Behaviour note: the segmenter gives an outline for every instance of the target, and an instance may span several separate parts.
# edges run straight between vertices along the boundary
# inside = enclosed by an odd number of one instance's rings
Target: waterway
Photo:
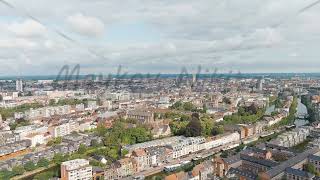
[[[273,113],[275,109],[275,105],[272,105],[268,107],[265,112],[265,115],[271,115],[272,111]]]
[[[301,103],[301,99],[298,99],[298,104],[297,108],[296,119],[294,123],[297,126],[295,127],[299,127],[305,125],[309,123],[308,120],[305,119],[305,116],[306,118],[308,114],[307,109],[305,105]]]

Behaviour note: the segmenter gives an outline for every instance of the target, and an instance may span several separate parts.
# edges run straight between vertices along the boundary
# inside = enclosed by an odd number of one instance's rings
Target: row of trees
[[[295,117],[296,113],[298,104],[298,100],[297,97],[294,97],[291,105],[289,109],[289,115],[281,120],[280,122],[274,125],[274,127],[276,127],[288,125],[294,123],[296,116]]]
[[[198,112],[202,113],[206,113],[207,109],[204,105],[202,108],[203,109],[199,109],[191,102],[183,102],[179,101],[175,103],[169,108],[176,110],[183,111]]]
[[[56,102],[54,99],[50,99],[49,104],[49,106],[56,106],[71,105],[81,104],[82,103],[86,105],[87,104],[89,100],[87,99],[60,99]]]
[[[245,124],[254,123],[258,121],[264,114],[266,110],[265,108],[258,108],[256,105],[252,104],[251,106],[247,107],[239,107],[238,112],[231,115],[224,116],[224,120],[223,123],[226,124],[241,124],[239,123]]]
[[[102,125],[98,125],[96,132],[99,136],[103,137],[103,144],[104,148],[102,149],[97,148],[97,150],[93,152],[99,155],[103,155],[111,160],[115,160],[119,159],[127,153],[122,151],[121,152],[122,146],[133,144],[140,143],[152,140],[152,137],[150,129],[146,127],[141,125],[137,125],[136,127],[130,128],[126,127],[126,123],[125,123],[121,121],[116,121],[112,128],[113,129],[107,129]]]
[[[202,117],[197,113],[193,113],[192,115],[187,118],[180,118],[180,120],[175,120],[171,122],[170,123],[171,130],[174,135],[182,135],[190,137],[190,136],[194,137],[195,136],[208,136],[222,134],[223,132],[223,127],[224,126],[215,124],[210,116],[206,115],[202,115]]]
[[[312,103],[311,100],[311,96],[309,95],[305,95],[301,96],[301,102],[306,106],[308,114],[308,120],[309,122],[313,122],[317,121],[318,117],[318,114],[316,109]]]
[[[20,165],[13,167],[11,171],[5,170],[1,170],[0,173],[0,179],[9,179],[15,176],[24,174],[27,171],[32,171],[38,168],[44,167],[48,167],[50,162],[47,159],[43,158],[39,160],[37,164],[36,164],[31,161],[28,162],[22,166],[23,165]]]
[[[39,103],[35,102],[36,103],[28,103],[20,105],[15,107],[9,108],[0,108],[0,114],[1,114],[3,119],[6,119],[10,117],[13,117],[15,112],[23,112],[28,110],[32,108],[34,109],[38,108],[43,107],[43,105]]]

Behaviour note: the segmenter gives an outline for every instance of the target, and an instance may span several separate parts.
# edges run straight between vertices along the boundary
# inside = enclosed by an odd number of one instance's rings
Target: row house
[[[188,155],[188,154],[196,152],[204,149],[205,145],[205,138],[201,137],[192,137],[190,138],[186,138],[174,144],[168,145],[168,148],[172,149],[173,153],[173,158],[178,158],[182,156]]]
[[[144,170],[150,167],[149,158],[151,157],[149,157],[144,149],[138,149],[133,151],[131,157],[135,160],[137,164],[136,167],[136,171],[139,172]]]
[[[136,168],[136,163],[134,159],[129,158],[125,158],[120,160],[119,160],[114,163],[105,171],[105,176],[103,177],[107,180],[117,180],[122,179],[131,175],[135,172]]]
[[[240,134],[237,132],[233,132],[235,133],[226,133],[222,135],[214,137],[207,139],[207,140],[204,145],[205,149],[210,149],[214,148],[231,143],[240,141]]]
[[[0,135],[0,146],[7,144],[13,143],[20,140],[20,136],[17,134],[11,132],[13,131],[4,131],[6,132],[1,132]]]
[[[305,141],[310,134],[312,129],[312,127],[308,126],[304,126],[306,127],[301,127],[296,129],[289,132],[284,133],[280,135],[275,139],[269,142],[269,144],[274,145],[285,147],[291,147],[303,142],[304,141]]]

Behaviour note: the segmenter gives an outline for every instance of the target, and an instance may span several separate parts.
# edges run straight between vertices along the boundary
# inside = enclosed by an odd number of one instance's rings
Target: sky
[[[291,72],[295,73],[306,72],[320,72],[320,2],[311,8],[303,9],[317,0],[191,0],[46,0],[6,0],[12,7],[7,6],[0,0],[0,76],[12,75],[16,76],[29,75],[55,75],[65,65],[74,66],[80,64],[80,74],[103,74],[116,73],[120,65],[123,72],[134,73],[179,73],[184,66],[189,72],[196,72],[200,65],[202,72],[237,72],[248,73]]]

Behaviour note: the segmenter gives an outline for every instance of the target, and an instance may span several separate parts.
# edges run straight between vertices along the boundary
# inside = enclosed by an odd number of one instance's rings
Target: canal
[[[305,119],[308,115],[307,109],[305,105],[302,102],[301,104],[301,100],[299,97],[298,102],[298,103],[296,115],[296,119],[294,123],[297,126],[295,127],[299,127],[305,125],[309,123],[308,120]]]

